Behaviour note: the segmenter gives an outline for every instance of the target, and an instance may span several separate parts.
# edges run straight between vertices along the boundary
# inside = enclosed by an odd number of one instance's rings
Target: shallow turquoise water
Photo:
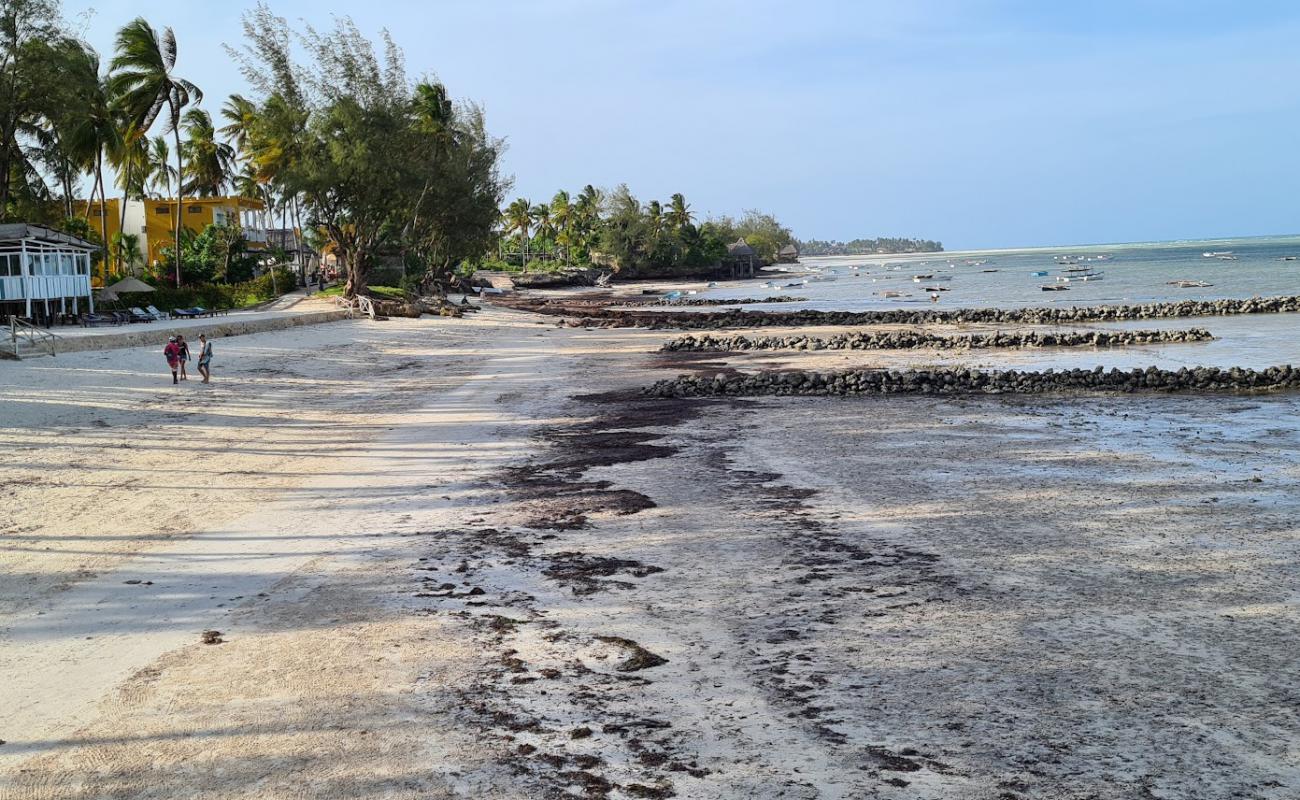
[[[1300,294],[1300,236],[1022,250],[963,252],[898,256],[805,258],[797,265],[834,281],[810,281],[805,285],[758,290],[758,283],[705,291],[700,296],[753,297],[763,294],[785,294],[807,298],[806,303],[748,306],[755,310],[810,309],[833,310],[920,308],[1079,306]],[[994,352],[920,352],[883,357],[896,365],[954,363],[999,367],[1035,368],[1183,366],[1258,367],[1300,363],[1300,314],[1263,314],[1238,316],[1167,319],[1071,326],[1109,328],[1208,328],[1218,339],[1210,343],[1143,346],[1111,349],[1052,349]],[[1105,275],[1099,282],[1070,282],[1068,291],[1044,292],[1039,288],[1065,273],[1056,259],[1068,257]],[[1183,289],[1168,285],[1174,280],[1202,280],[1213,286]],[[767,282],[782,285],[804,278],[776,273]],[[931,302],[924,286],[945,286],[938,303]],[[950,280],[914,282],[916,274],[948,276]],[[1236,260],[1204,257],[1203,253],[1230,251]],[[912,296],[886,300],[878,293],[895,290]],[[1046,270],[1046,278],[1031,275]]]
[[[962,252],[898,256],[804,258],[798,266],[818,272],[829,281],[810,280],[806,285],[779,289],[780,293],[809,298],[798,307],[828,309],[896,308],[913,306],[962,307],[1000,306],[1005,307],[1139,303],[1184,299],[1240,298],[1300,293],[1300,236],[1078,247],[1073,248]],[[1104,274],[1101,281],[1069,282],[1067,291],[1043,292],[1040,287],[1065,274],[1058,258],[1077,258],[1081,264]],[[757,284],[740,289],[711,290],[702,296],[754,296]],[[1177,280],[1199,280],[1213,285],[1203,288],[1175,288],[1168,283]],[[923,287],[934,285],[947,289],[933,305]],[[774,273],[768,281],[779,285],[803,279]],[[1204,257],[1203,253],[1231,251],[1235,261]],[[885,291],[903,292],[911,297],[886,299],[879,294]],[[933,274],[937,280],[914,282],[913,275]],[[1048,276],[1038,278],[1031,273],[1047,270]]]

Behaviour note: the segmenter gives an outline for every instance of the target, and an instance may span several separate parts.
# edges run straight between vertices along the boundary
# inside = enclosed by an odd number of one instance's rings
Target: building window
[[[188,213],[193,214],[198,214],[202,212],[202,206],[198,205],[192,205],[188,207]]]
[[[169,215],[169,207],[159,206],[155,210],[156,215]]]

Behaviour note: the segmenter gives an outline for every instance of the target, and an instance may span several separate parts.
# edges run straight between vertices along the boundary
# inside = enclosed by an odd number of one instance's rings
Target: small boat
[[[999,269],[984,269],[980,271],[983,273],[996,273],[1000,271]]]
[[[1237,256],[1229,254],[1225,254],[1227,255],[1223,255],[1215,256],[1219,260],[1238,260]]]
[[[1233,255],[1232,251],[1206,251],[1201,255],[1206,258],[1219,258]]]
[[[931,287],[924,287],[922,290],[931,293],[944,292],[951,291],[948,287],[929,286]]]
[[[1104,280],[1104,273],[1096,273],[1076,277],[1074,280],[1085,282]]]
[[[1031,276],[1036,277],[1046,277],[1049,273],[1045,270],[1041,271],[1038,271],[1031,273]]]
[[[897,298],[906,296],[902,292],[890,290],[879,292],[875,294],[884,298]]]
[[[1204,288],[1211,287],[1212,284],[1199,280],[1178,280],[1168,282],[1168,285],[1174,286],[1178,288]]]
[[[913,280],[916,282],[920,282],[926,280],[930,280],[934,278],[934,274],[918,274],[913,276]]]
[[[1062,285],[1044,285],[1040,287],[1042,291],[1048,291],[1052,292],[1059,291],[1067,291],[1070,287]]]
[[[707,284],[706,288],[716,288],[718,287],[718,283],[714,282],[711,282]]]
[[[1280,261],[1293,261],[1300,260],[1300,257],[1294,256],[1285,256],[1278,259]]]

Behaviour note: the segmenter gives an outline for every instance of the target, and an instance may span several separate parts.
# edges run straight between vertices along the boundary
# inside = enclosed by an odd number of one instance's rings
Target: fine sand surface
[[[1298,397],[646,400],[635,389],[682,370],[802,366],[805,353],[658,355],[672,331],[558,329],[554,319],[491,309],[462,320],[350,321],[216,341],[217,384],[171,386],[157,348],[81,353],[0,366],[0,798],[649,798],[1289,798],[1300,796],[1300,724],[1296,702],[1300,640],[1300,429]]]

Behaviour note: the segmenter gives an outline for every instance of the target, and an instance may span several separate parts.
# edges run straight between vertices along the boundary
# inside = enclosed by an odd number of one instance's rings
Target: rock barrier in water
[[[895,309],[851,312],[806,310],[786,311],[659,312],[616,309],[581,309],[581,319],[570,319],[569,325],[587,327],[646,327],[656,329],[707,329],[888,324],[954,324],[967,323],[1068,325],[1075,323],[1268,313],[1292,313],[1300,311],[1300,296],[1280,296],[1271,298],[1195,300],[1135,305],[1065,307],[945,309]],[[543,307],[535,306],[528,309],[554,314],[567,314],[562,306]]]
[[[948,350],[1055,347],[1111,347],[1150,344],[1205,342],[1214,338],[1207,329],[1193,328],[1184,330],[1083,331],[1050,333],[1024,332],[948,336],[908,331],[877,333],[861,331],[847,332],[824,338],[801,335],[748,337],[744,336],[686,335],[662,345],[661,352],[784,350],[861,350],[926,348]]]
[[[624,307],[696,307],[769,304],[806,302],[807,298],[788,296],[771,296],[763,298],[741,298],[737,299],[713,298],[696,298],[692,297],[671,299],[665,298],[650,300],[632,300],[615,304]]]
[[[1300,372],[1289,365],[1259,369],[1201,367],[1166,370],[1155,368],[1125,370],[1104,368],[1036,371],[987,371],[962,368],[919,370],[865,370],[828,372],[778,371],[710,376],[685,376],[659,381],[642,391],[646,395],[659,398],[776,396],[953,395],[1004,394],[1029,395],[1083,393],[1254,393],[1300,389]]]

